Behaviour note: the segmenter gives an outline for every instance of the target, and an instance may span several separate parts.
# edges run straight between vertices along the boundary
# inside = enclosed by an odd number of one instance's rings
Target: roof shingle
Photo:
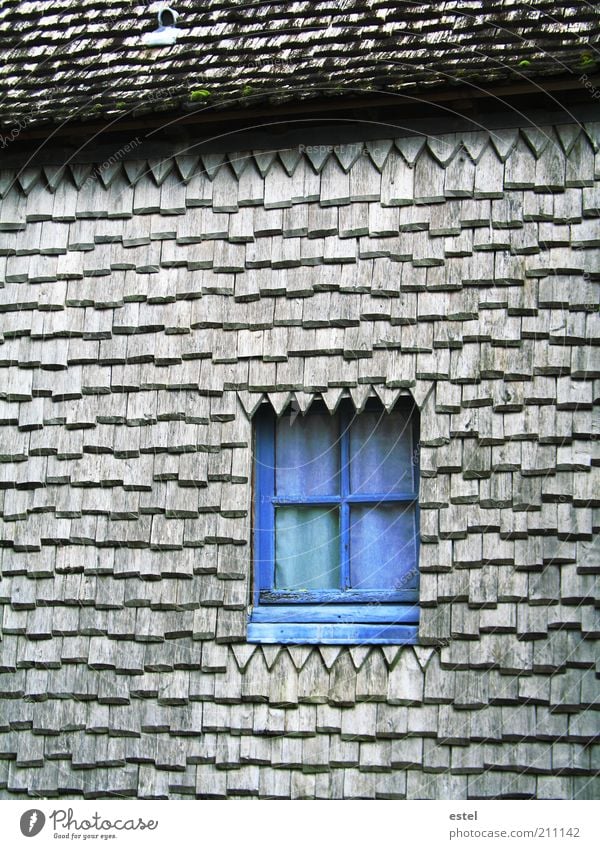
[[[579,0],[561,4],[547,0],[487,0],[483,3],[449,0],[445,3],[348,0],[333,2],[239,2],[178,0],[173,4],[179,14],[177,43],[172,46],[148,48],[140,40],[157,26],[156,12],[163,4],[135,5],[127,0],[115,0],[108,6],[98,0],[44,0],[34,3],[6,0],[0,13],[1,73],[4,94],[0,102],[0,126],[7,130],[76,121],[109,120],[152,113],[238,108],[330,97],[404,93],[412,95],[435,88],[462,85],[481,90],[502,82],[555,77],[594,72],[600,28],[600,13],[595,5]]]

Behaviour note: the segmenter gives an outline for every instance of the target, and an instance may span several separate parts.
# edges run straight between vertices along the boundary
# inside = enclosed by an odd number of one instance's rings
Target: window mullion
[[[259,591],[273,588],[275,576],[275,506],[273,502],[275,494],[275,423],[266,417],[261,417],[258,422],[256,450],[258,461],[257,465],[256,480],[257,491],[259,495],[255,517],[255,532],[256,562],[258,574],[258,587]]]
[[[418,501],[418,495],[416,492],[406,493],[380,493],[376,494],[364,493],[358,493],[348,494],[347,499],[350,503],[354,503],[360,505],[364,505],[369,504],[374,505],[390,503],[402,503],[409,504]]]
[[[341,589],[346,590],[350,585],[350,553],[349,549],[350,543],[349,539],[350,533],[350,505],[347,499],[350,491],[349,450],[349,437],[350,417],[344,413],[340,413],[340,452],[341,468],[340,480],[341,490],[340,513],[340,553]]]

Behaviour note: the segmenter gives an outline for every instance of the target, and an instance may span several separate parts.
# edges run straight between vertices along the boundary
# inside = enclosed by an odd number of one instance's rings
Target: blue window
[[[248,641],[269,643],[386,644],[416,642],[418,621],[418,413],[413,403],[402,398],[388,414],[379,403],[369,402],[363,412],[356,413],[350,403],[344,401],[332,416],[323,404],[314,403],[305,415],[289,410],[278,418],[269,406],[256,415],[253,605],[248,630]]]

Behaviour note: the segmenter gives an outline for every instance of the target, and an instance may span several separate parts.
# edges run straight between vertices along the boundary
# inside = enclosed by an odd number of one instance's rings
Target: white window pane
[[[414,476],[412,428],[409,413],[400,411],[389,414],[382,412],[365,412],[355,417],[350,427],[350,489],[351,493],[382,494],[394,492],[410,492],[414,490]]]
[[[276,508],[275,531],[275,585],[277,589],[323,589],[340,588],[339,542],[339,520],[337,507],[286,507]]]
[[[332,416],[327,413],[310,413],[305,416],[299,415],[293,416],[285,415],[276,422],[276,490],[278,495],[334,495],[339,493],[339,424],[337,416]]]
[[[415,506],[396,502],[396,504],[356,505],[350,509],[350,581],[352,589],[383,589],[408,590],[417,588],[417,584]]]

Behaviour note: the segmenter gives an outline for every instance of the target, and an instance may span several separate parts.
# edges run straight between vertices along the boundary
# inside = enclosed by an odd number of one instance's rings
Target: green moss
[[[127,103],[123,101],[119,101],[115,104],[116,106],[116,108],[121,109],[126,108]]]
[[[518,64],[519,67],[521,67],[525,68],[531,66],[531,62],[529,60],[525,59],[522,59]]]
[[[190,96],[189,98],[191,102],[197,102],[206,100],[210,98],[211,94],[209,90],[205,89],[199,89],[190,91]]]
[[[242,88],[241,94],[245,97],[249,96],[253,93],[254,89],[251,85],[246,85]]]
[[[580,67],[584,68],[592,66],[596,64],[594,57],[591,53],[587,52],[581,53],[580,62]]]

